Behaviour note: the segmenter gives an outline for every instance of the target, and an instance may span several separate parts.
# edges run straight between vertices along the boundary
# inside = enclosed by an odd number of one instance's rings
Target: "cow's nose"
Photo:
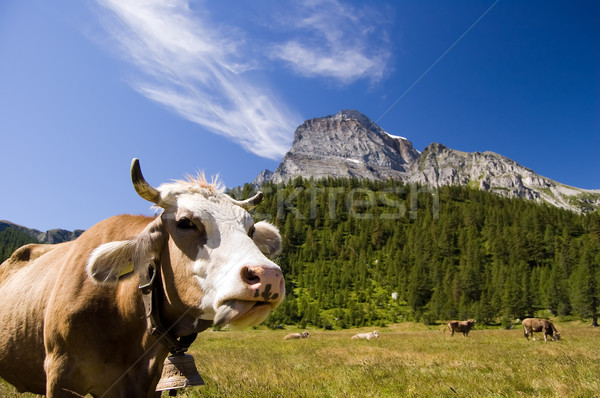
[[[275,267],[253,266],[246,266],[242,268],[241,275],[243,281],[250,289],[252,297],[248,297],[248,299],[259,301],[276,301],[284,295],[285,291],[283,275],[281,269]]]

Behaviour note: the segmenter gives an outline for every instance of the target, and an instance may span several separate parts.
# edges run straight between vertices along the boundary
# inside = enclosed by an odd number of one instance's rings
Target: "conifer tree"
[[[591,237],[586,237],[582,243],[581,256],[578,264],[575,270],[571,276],[571,282],[572,286],[571,293],[571,297],[574,310],[583,318],[592,318],[592,326],[598,326],[598,312],[600,305],[600,287],[598,283],[598,274],[600,266],[597,262],[598,258],[598,254],[592,246]]]

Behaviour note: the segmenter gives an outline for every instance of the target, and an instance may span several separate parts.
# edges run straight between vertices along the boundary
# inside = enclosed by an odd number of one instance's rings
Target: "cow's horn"
[[[139,159],[133,157],[131,165],[131,176],[134,187],[137,193],[143,198],[155,204],[158,204],[160,200],[160,192],[149,184],[144,178],[142,174],[139,162]]]
[[[262,201],[263,197],[263,193],[259,191],[256,195],[252,196],[252,197],[242,201],[239,201],[232,198],[231,199],[233,203],[243,208],[247,211],[251,210],[255,207]]]

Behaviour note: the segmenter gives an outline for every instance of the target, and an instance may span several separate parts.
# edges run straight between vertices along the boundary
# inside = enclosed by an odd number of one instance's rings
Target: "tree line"
[[[0,263],[7,259],[16,249],[26,244],[31,243],[39,243],[36,239],[26,233],[15,228],[8,227],[0,231]]]
[[[598,212],[582,215],[547,205],[521,199],[510,199],[466,187],[448,186],[435,189],[392,181],[383,182],[330,178],[319,180],[297,178],[289,184],[264,184],[265,199],[254,211],[255,218],[268,220],[278,226],[282,234],[283,251],[276,261],[285,272],[288,296],[282,305],[267,321],[268,325],[293,324],[343,328],[415,320],[431,323],[452,319],[476,318],[480,323],[509,325],[513,320],[535,315],[573,317],[589,320],[596,325],[600,301],[600,217]],[[247,185],[234,194],[248,197],[254,189]]]

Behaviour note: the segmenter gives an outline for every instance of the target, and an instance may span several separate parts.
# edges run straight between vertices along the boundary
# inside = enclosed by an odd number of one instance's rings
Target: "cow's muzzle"
[[[240,276],[244,287],[238,295],[229,299],[225,300],[218,305],[213,322],[215,326],[222,326],[226,324],[230,324],[235,327],[253,326],[259,324],[267,317],[271,310],[275,309],[283,300],[285,293],[285,284],[282,272],[279,267],[247,266],[242,268]]]
[[[256,266],[252,267],[246,266],[242,268],[241,275],[242,280],[246,285],[246,291],[249,297],[240,297],[240,299],[253,301],[276,302],[284,293],[284,279],[280,268]]]

